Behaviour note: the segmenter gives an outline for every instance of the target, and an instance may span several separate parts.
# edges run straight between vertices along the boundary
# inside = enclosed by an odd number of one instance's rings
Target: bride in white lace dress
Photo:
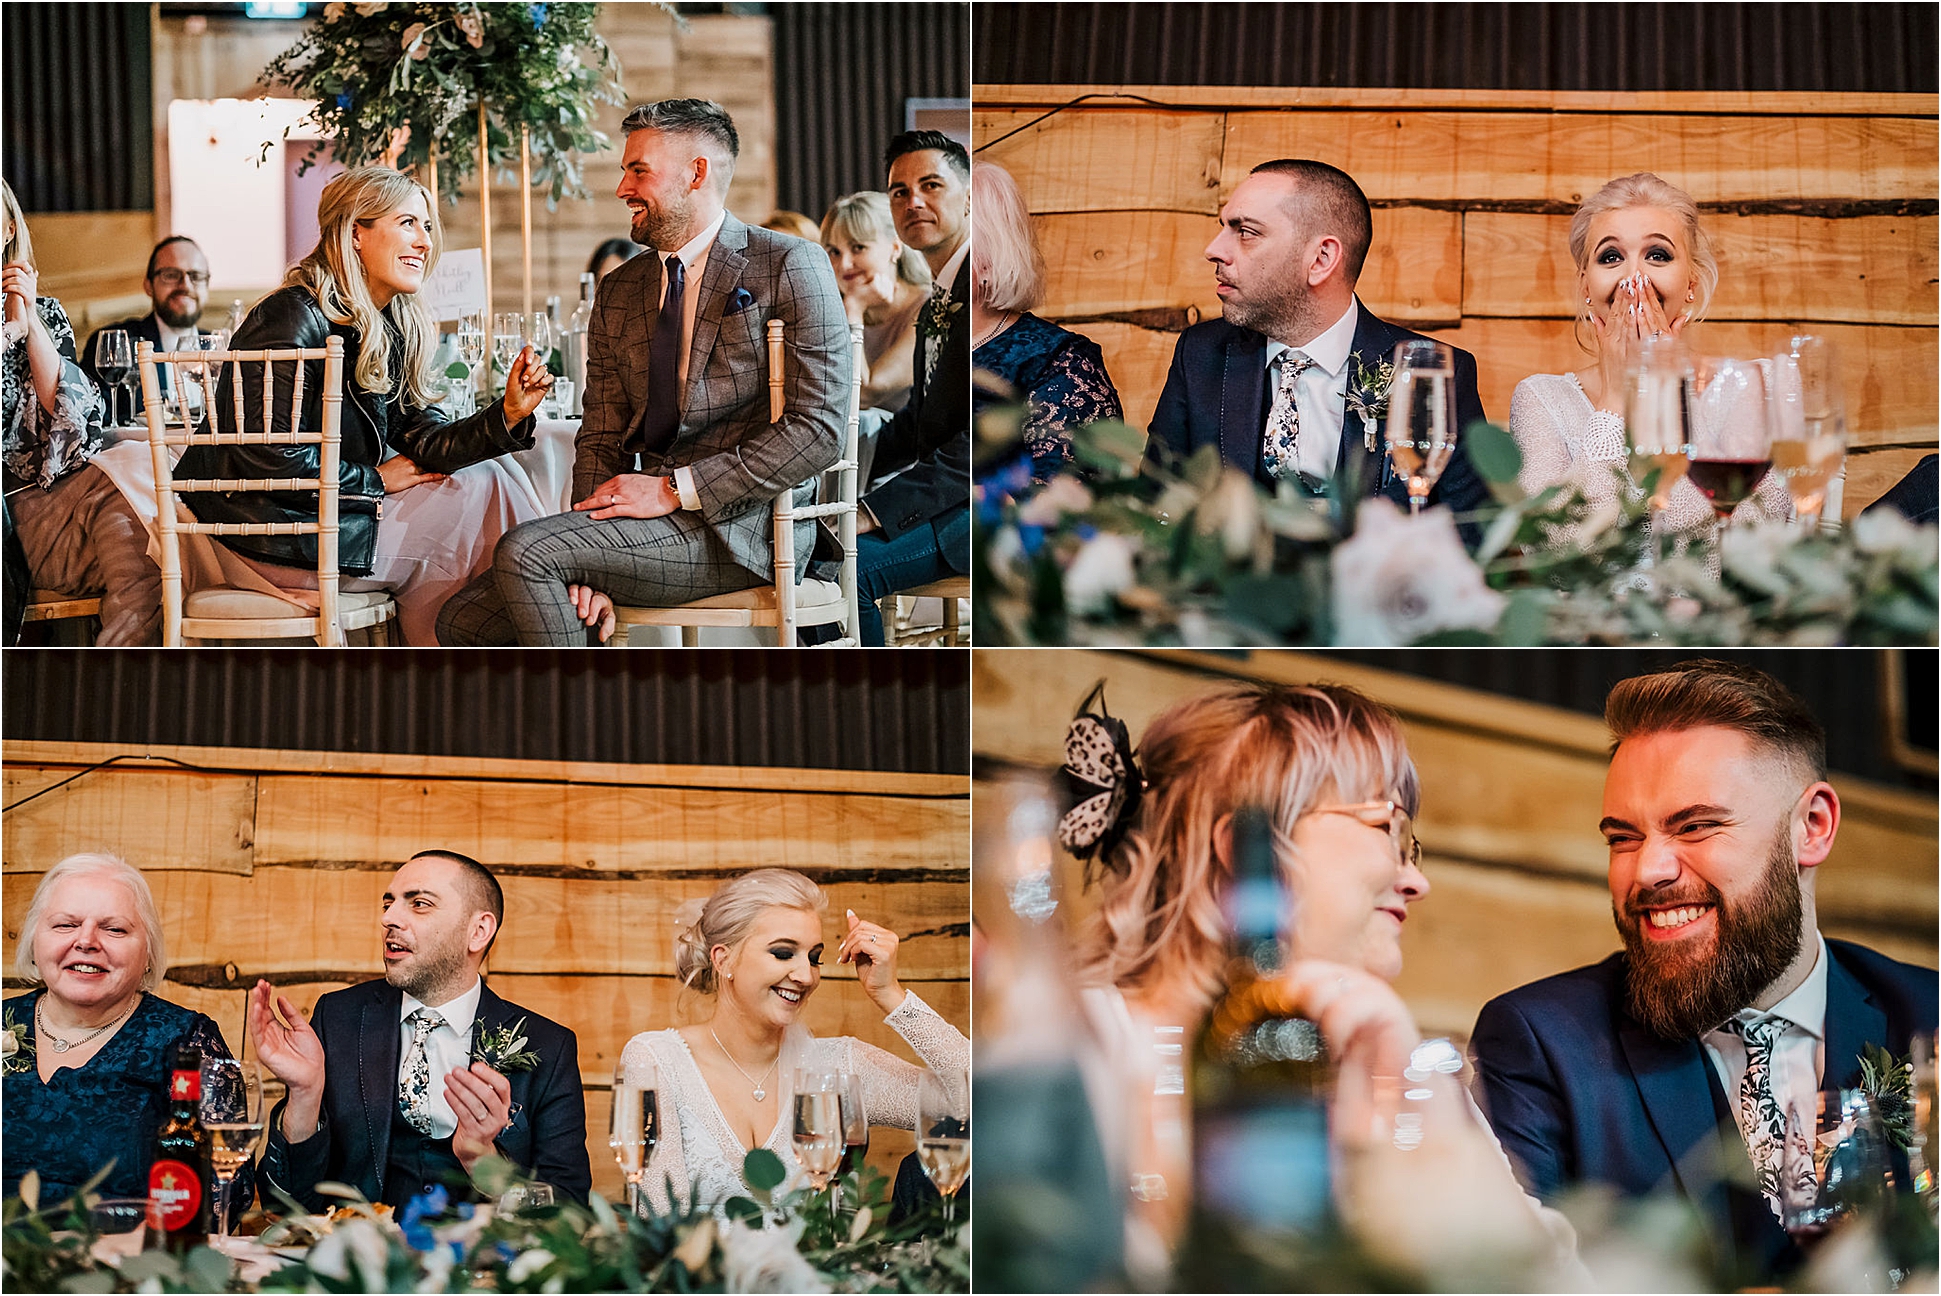
[[[1719,267],[1691,196],[1653,174],[1641,173],[1611,181],[1583,204],[1572,218],[1569,240],[1583,303],[1574,326],[1579,343],[1590,355],[1590,364],[1573,373],[1531,375],[1516,386],[1511,403],[1510,430],[1524,455],[1519,484],[1530,494],[1564,481],[1578,483],[1593,506],[1613,500],[1622,483],[1610,469],[1625,463],[1622,380],[1641,340],[1661,334],[1681,336],[1688,324],[1702,319],[1718,284]],[[1680,478],[1657,525],[1662,535],[1693,537],[1706,535],[1715,517],[1711,505],[1689,479]],[[1737,516],[1791,517],[1791,504],[1780,474],[1770,472]]]
[[[655,1213],[670,1210],[669,1183],[681,1205],[713,1205],[748,1191],[740,1174],[745,1155],[760,1146],[778,1155],[794,1179],[803,1173],[792,1146],[790,1083],[798,1066],[859,1075],[870,1125],[914,1130],[918,1113],[918,1080],[923,1068],[865,1042],[845,1036],[815,1040],[798,1019],[822,979],[826,898],[812,880],[789,869],[755,869],[721,885],[676,935],[676,972],[685,986],[715,999],[712,1014],[694,1025],[639,1033],[626,1044],[623,1061],[651,1060],[658,1072],[662,1136],[646,1167],[642,1195]],[[853,962],[860,986],[918,1057],[941,1073],[969,1067],[970,1047],[966,1037],[896,979],[898,936],[848,911],[834,952],[838,962]]]

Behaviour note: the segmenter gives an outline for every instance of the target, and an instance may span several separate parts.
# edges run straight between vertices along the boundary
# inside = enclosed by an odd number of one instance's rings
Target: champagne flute
[[[626,1179],[629,1206],[637,1215],[640,1211],[640,1186],[647,1162],[658,1142],[657,1070],[650,1059],[641,1058],[631,1062],[624,1060],[617,1064],[614,1075],[609,1144]]]
[[[119,427],[118,418],[119,403],[115,397],[116,389],[122,388],[130,374],[135,371],[135,357],[128,331],[121,329],[108,329],[101,333],[95,356],[95,370],[110,389],[108,393],[110,404],[109,421]],[[131,423],[133,418],[131,403]]]
[[[1844,404],[1833,342],[1825,337],[1803,334],[1792,337],[1788,348],[1774,357],[1772,462],[1785,480],[1797,516],[1810,532],[1818,525],[1830,481],[1837,475],[1847,444]]]
[[[201,1066],[200,1116],[209,1138],[210,1157],[217,1181],[217,1233],[211,1244],[220,1250],[229,1237],[228,1189],[239,1170],[250,1161],[265,1132],[260,1074],[254,1061],[205,1054]]]
[[[495,367],[505,373],[508,383],[512,366],[524,345],[524,317],[517,311],[496,314],[492,342]]]
[[[798,1159],[811,1176],[815,1189],[820,1190],[828,1185],[832,1172],[837,1170],[845,1149],[843,1118],[841,1109],[842,1077],[839,1073],[803,1070],[794,1074],[792,1140]]]
[[[869,1138],[869,1124],[863,1103],[861,1077],[854,1073],[841,1073],[839,1077],[841,1110],[844,1147],[837,1173],[838,1182],[832,1193],[832,1209],[839,1200],[840,1179],[858,1173],[866,1156]]]
[[[946,1201],[946,1220],[954,1222],[954,1197],[967,1178],[970,1167],[970,1118],[968,1077],[962,1069],[954,1069],[943,1075],[927,1068],[919,1078],[919,1114],[916,1145],[920,1165]]]
[[[555,339],[554,323],[549,313],[542,311],[536,311],[531,314],[527,337],[535,352],[536,357],[543,362],[548,361]]]
[[[483,316],[476,312],[469,312],[460,316],[455,336],[455,343],[458,355],[467,368],[467,386],[476,399],[476,372],[485,355],[486,347]]]
[[[1700,389],[1694,411],[1693,450],[1688,471],[1692,481],[1713,505],[1721,535],[1737,505],[1752,495],[1771,468],[1773,432],[1767,362],[1724,359],[1715,362],[1709,381]]]
[[[1662,514],[1679,479],[1687,474],[1691,452],[1692,405],[1695,381],[1689,357],[1679,339],[1670,336],[1646,340],[1640,344],[1636,366],[1627,372],[1625,390],[1625,429],[1628,465],[1633,480],[1641,485],[1653,470],[1657,475],[1648,506],[1654,514]]]
[[[1406,479],[1411,514],[1419,514],[1432,488],[1447,467],[1456,446],[1455,369],[1452,349],[1443,344],[1425,339],[1413,339],[1399,343],[1394,352],[1394,373],[1385,428],[1388,453],[1396,472]]]

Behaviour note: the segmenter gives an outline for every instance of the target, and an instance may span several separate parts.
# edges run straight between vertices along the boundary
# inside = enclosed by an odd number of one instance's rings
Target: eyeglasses
[[[1339,814],[1351,816],[1368,826],[1387,829],[1399,862],[1406,867],[1421,868],[1422,847],[1414,832],[1412,816],[1391,799],[1346,805],[1315,807],[1308,814]]]
[[[210,281],[210,275],[205,272],[185,272],[171,268],[156,270],[153,278],[155,282],[166,287],[178,286],[185,281],[198,288],[206,287]]]

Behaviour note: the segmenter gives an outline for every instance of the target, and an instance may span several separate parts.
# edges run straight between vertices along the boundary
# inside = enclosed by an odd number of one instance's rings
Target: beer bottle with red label
[[[179,1045],[175,1047],[169,1086],[170,1113],[159,1130],[155,1156],[149,1171],[150,1220],[164,1231],[166,1250],[179,1254],[205,1242],[209,1233],[212,1192],[208,1135],[200,1120],[201,1052],[192,1046]]]

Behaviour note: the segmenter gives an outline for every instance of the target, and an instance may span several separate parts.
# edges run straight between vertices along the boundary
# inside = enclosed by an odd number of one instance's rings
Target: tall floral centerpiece
[[[529,142],[533,182],[550,189],[550,200],[586,196],[578,155],[608,148],[609,140],[590,122],[594,103],[623,101],[616,60],[594,28],[596,5],[589,3],[329,3],[317,22],[266,67],[261,80],[318,102],[310,119],[330,138],[337,159],[354,166],[381,161],[436,172],[441,197],[450,198],[478,168],[478,142],[467,117],[482,104],[491,165],[509,166],[518,160],[522,134]],[[323,146],[319,141],[299,167],[307,170]]]

